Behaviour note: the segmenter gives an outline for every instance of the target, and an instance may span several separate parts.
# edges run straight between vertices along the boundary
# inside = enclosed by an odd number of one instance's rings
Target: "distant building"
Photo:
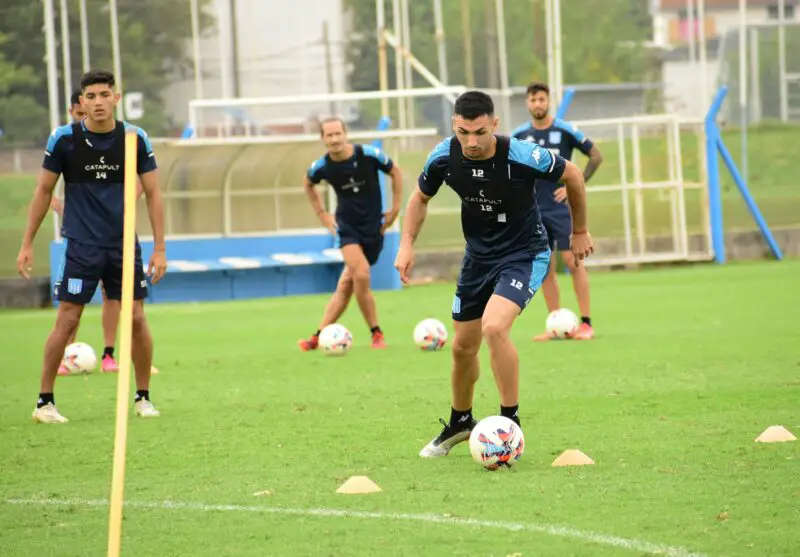
[[[345,56],[346,21],[341,0],[303,0],[303,9],[286,9],[284,0],[213,0],[206,13],[216,19],[216,24],[201,41],[202,84],[204,98],[233,97],[238,86],[238,97],[287,97],[325,93],[330,89],[339,93],[347,90]],[[245,125],[248,121],[258,126],[268,121],[277,126],[297,127],[308,121],[310,117],[330,113],[330,106],[326,103],[320,105],[300,104],[269,108],[238,110],[215,114],[205,110],[203,117],[205,125],[214,125],[227,117]],[[163,94],[168,115],[181,125],[188,120],[188,102],[195,97],[195,84],[190,70],[186,78],[170,85]],[[327,22],[328,44],[330,60],[330,77],[326,63],[326,46],[323,40],[323,26]],[[224,69],[229,76],[224,88],[220,77]],[[231,25],[231,5],[235,10],[235,25]],[[192,60],[192,44],[187,43],[187,54]],[[231,41],[231,29],[235,29],[235,41]],[[235,66],[239,68],[234,81],[233,70]],[[233,61],[234,47],[237,53],[235,65]]]
[[[652,12],[653,18],[653,46],[663,49],[662,80],[664,84],[664,99],[668,111],[687,116],[699,116],[704,114],[710,99],[702,99],[698,94],[698,84],[701,77],[699,67],[691,59],[690,40],[693,36],[698,50],[701,25],[705,32],[706,42],[709,95],[725,76],[721,75],[722,66],[719,57],[721,46],[735,50],[738,41],[736,33],[739,27],[739,0],[705,0],[705,21],[700,21],[697,15],[698,0],[653,0]],[[746,18],[748,25],[757,25],[776,21],[778,17],[778,0],[747,0]],[[785,21],[790,22],[800,22],[800,0],[785,0]],[[689,5],[694,6],[694,18],[690,17]],[[733,39],[726,45],[726,37]]]

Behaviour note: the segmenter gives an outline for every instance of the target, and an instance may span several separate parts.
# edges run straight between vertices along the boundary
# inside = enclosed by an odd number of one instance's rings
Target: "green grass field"
[[[368,334],[355,306],[342,319],[355,335],[355,348],[343,359],[298,351],[294,342],[314,328],[327,296],[270,299],[235,303],[155,305],[148,310],[157,345],[152,395],[163,416],[155,421],[130,421],[123,548],[126,555],[370,555],[569,556],[628,555],[791,556],[800,548],[800,443],[758,444],[753,441],[766,427],[780,423],[800,436],[800,362],[795,328],[800,260],[593,274],[594,321],[600,337],[591,342],[531,343],[544,321],[544,303],[538,296],[512,331],[521,357],[521,417],[528,447],[516,469],[486,472],[473,462],[463,444],[445,459],[423,460],[416,453],[440,430],[436,419],[449,413],[449,350],[421,354],[410,341],[414,324],[426,316],[448,322],[453,285],[420,286],[377,295],[378,307],[390,347],[378,353],[368,348]],[[0,374],[0,554],[13,557],[105,555],[114,427],[116,377],[96,374],[58,379],[58,407],[71,421],[65,426],[37,426],[29,420],[37,390],[42,345],[55,317],[50,310],[0,311],[3,364]],[[474,409],[479,417],[498,413],[498,401],[484,346]],[[350,475],[366,475],[382,486],[382,494],[336,495],[337,487]],[[593,467],[556,469],[549,466],[560,451],[579,448],[597,461]],[[99,309],[89,308],[79,337],[100,349]]]

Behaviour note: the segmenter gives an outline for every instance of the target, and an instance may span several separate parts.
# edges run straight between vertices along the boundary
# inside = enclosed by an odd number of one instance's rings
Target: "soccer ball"
[[[413,334],[414,342],[421,350],[428,351],[433,351],[441,349],[445,345],[448,334],[444,324],[437,320],[432,318],[428,318],[421,321],[415,328]]]
[[[577,331],[580,325],[580,321],[576,315],[570,310],[565,308],[561,308],[550,313],[547,317],[545,327],[547,332],[557,338],[572,338]]]
[[[97,358],[95,353],[91,346],[85,343],[77,342],[66,347],[62,364],[72,373],[89,373],[95,369],[97,365]]]
[[[520,427],[511,419],[501,416],[491,416],[481,420],[472,430],[469,440],[469,446],[472,457],[475,462],[490,470],[495,470],[501,467],[511,467],[520,459],[524,451],[524,436]]]
[[[340,324],[330,324],[323,329],[319,336],[319,345],[326,355],[343,355],[347,353],[352,346],[353,338],[351,334],[347,328]]]

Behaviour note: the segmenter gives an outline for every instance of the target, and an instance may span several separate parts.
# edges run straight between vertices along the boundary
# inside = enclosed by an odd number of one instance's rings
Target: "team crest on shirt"
[[[561,131],[550,131],[549,134],[549,143],[553,144],[557,144],[561,143],[562,139],[562,135]]]

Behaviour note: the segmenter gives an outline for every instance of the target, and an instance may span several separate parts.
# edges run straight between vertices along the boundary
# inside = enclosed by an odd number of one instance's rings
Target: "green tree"
[[[24,143],[35,138],[34,131],[36,123],[42,118],[45,113],[44,109],[33,99],[11,92],[16,89],[36,86],[39,80],[32,67],[16,65],[5,58],[3,47],[8,41],[8,37],[0,33],[0,127],[3,131],[3,135],[0,139],[3,143],[12,144]]]
[[[191,62],[187,46],[191,33],[190,8],[189,0],[117,0],[120,36],[123,91],[142,91],[145,98],[145,118],[137,123],[144,127],[153,135],[162,134],[182,124],[164,119],[164,105],[161,95],[169,82],[190,72]],[[13,67],[32,68],[38,77],[37,81],[19,81],[11,86],[8,93],[30,99],[45,111],[25,122],[13,121],[10,126],[14,134],[26,135],[15,131],[18,125],[34,128],[35,138],[47,133],[48,123],[46,116],[47,99],[46,68],[43,59],[45,51],[45,39],[43,31],[43,9],[40,1],[20,0],[4,0],[0,12],[0,33],[8,38],[0,47],[0,52]],[[87,6],[91,64],[93,68],[113,69],[108,0],[86,0]],[[72,84],[77,88],[81,74],[81,53],[78,0],[68,0]],[[56,8],[55,21],[59,67],[59,96],[63,97],[63,69],[61,63],[60,24],[58,2],[54,2]],[[213,22],[213,18],[201,12],[201,28],[208,28]],[[201,8],[212,0],[199,0]],[[61,97],[61,104],[66,106],[65,100]]]
[[[562,58],[565,83],[612,83],[644,80],[647,76],[649,55],[641,43],[648,38],[650,31],[647,0],[562,0]],[[544,17],[544,0],[513,0],[504,3],[509,79],[512,85],[523,85],[533,79],[547,79]],[[377,49],[374,0],[345,0],[345,6],[352,18],[353,28],[346,50],[351,69],[350,83],[353,90],[378,89]],[[473,48],[476,86],[488,87],[492,81],[489,74],[496,36],[490,23],[494,0],[468,0],[471,26],[467,31]],[[432,0],[415,0],[409,3],[413,52],[420,61],[436,73],[437,63]],[[443,10],[450,81],[453,85],[466,83],[464,41],[460,0],[443,0]],[[394,52],[389,48],[390,84],[394,87]],[[387,26],[392,29],[391,3],[387,3]],[[414,79],[414,86],[424,85],[418,74]]]

